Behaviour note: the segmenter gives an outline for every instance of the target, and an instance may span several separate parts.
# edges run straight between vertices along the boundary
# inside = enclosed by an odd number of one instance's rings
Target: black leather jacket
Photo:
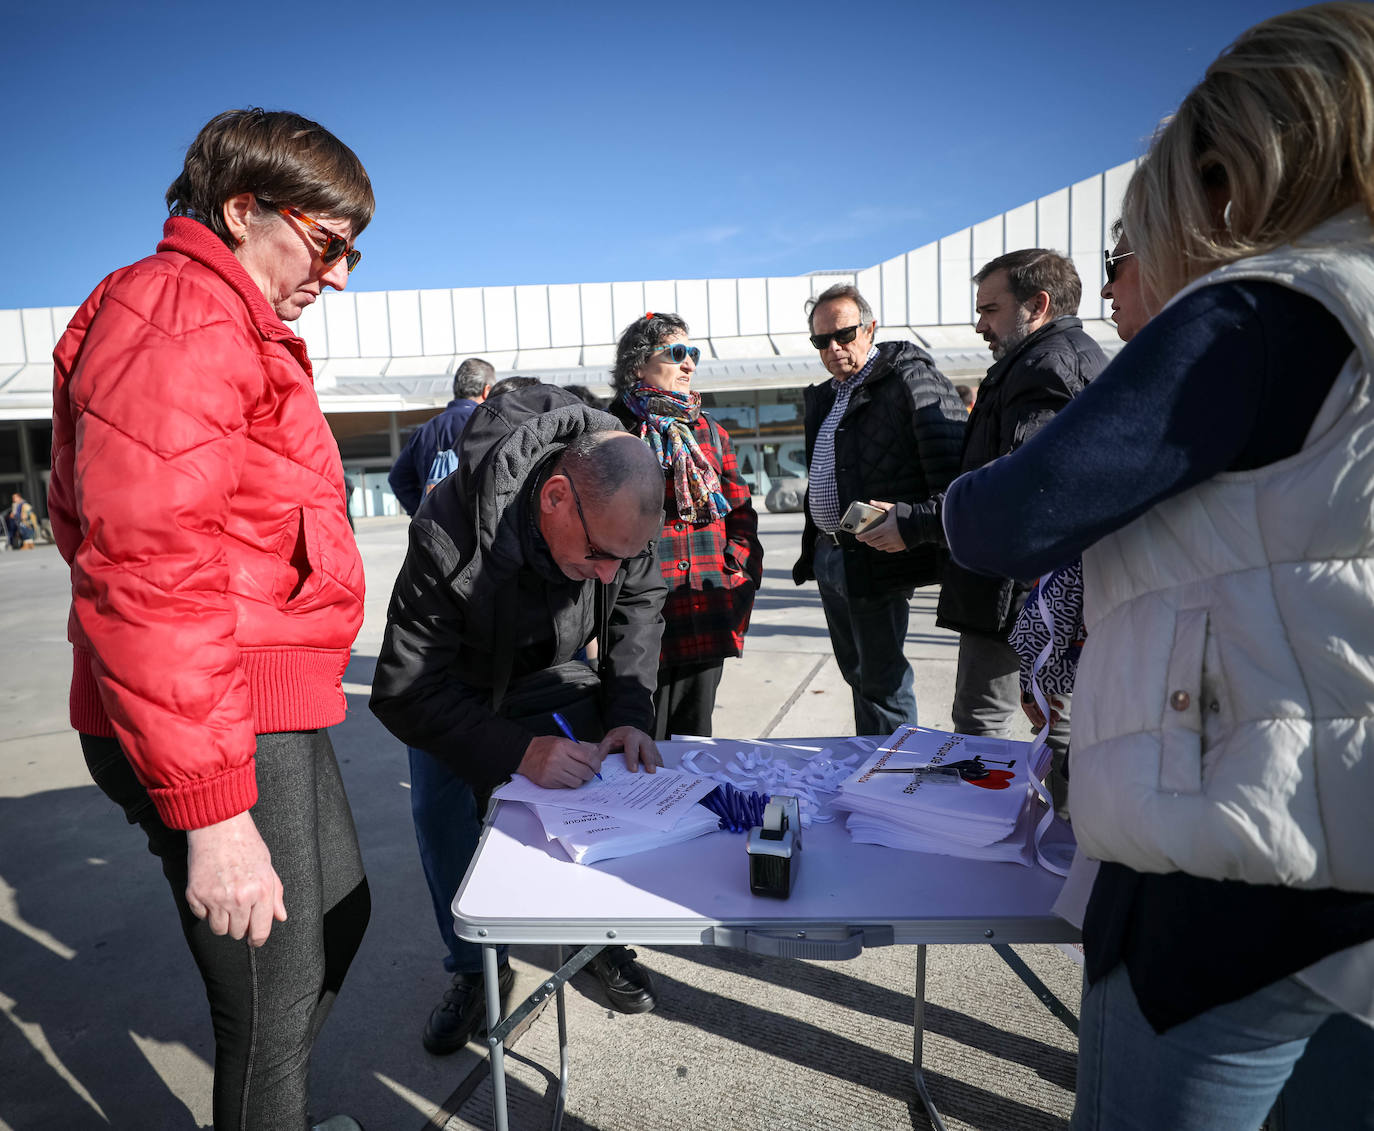
[[[969,421],[959,473],[975,470],[1021,446],[1041,429],[1108,364],[1100,346],[1083,330],[1079,318],[1063,315],[1037,330],[992,366],[981,384]],[[947,566],[937,610],[937,624],[945,628],[1006,638],[1020,611],[1030,586],[1008,579],[977,574],[950,560]]]

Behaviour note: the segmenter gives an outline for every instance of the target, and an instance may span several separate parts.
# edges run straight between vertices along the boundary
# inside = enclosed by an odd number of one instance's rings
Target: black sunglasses
[[[1117,274],[1117,263],[1124,258],[1134,255],[1134,251],[1125,251],[1115,255],[1109,250],[1103,251],[1106,282],[1110,284],[1114,282]]]
[[[657,347],[651,352],[655,354],[666,351],[674,364],[681,364],[689,357],[694,365],[698,363],[700,356],[700,348],[693,346],[688,346],[683,343],[676,343]]]
[[[854,341],[858,333],[865,324],[861,323],[856,325],[840,329],[832,333],[822,334],[812,334],[809,339],[814,348],[820,351],[825,350],[830,345],[832,338],[837,344],[846,345]]]

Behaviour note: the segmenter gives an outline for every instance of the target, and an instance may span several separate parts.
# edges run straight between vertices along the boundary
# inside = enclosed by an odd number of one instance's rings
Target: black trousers
[[[179,914],[182,930],[205,985],[215,1037],[214,1122],[215,1131],[303,1131],[307,1126],[309,1053],[361,940],[370,915],[370,899],[351,814],[326,730],[258,735],[255,767],[260,798],[250,812],[284,887],[287,922],[273,922],[267,942],[259,949],[214,933],[190,911],[185,898],[188,874],[187,834],[164,825],[116,740],[81,734],[82,749],[94,781],[146,834],[150,852],[159,858]]]
[[[658,742],[673,734],[696,735],[706,737],[712,736],[712,719],[717,691],[722,676],[723,660],[660,668],[654,700],[656,718],[653,738]]]

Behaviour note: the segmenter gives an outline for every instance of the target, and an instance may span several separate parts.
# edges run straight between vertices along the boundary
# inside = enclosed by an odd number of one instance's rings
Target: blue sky
[[[1214,56],[1245,27],[1291,6],[1240,0],[1135,4],[700,2],[668,8],[645,4],[421,3],[227,7],[146,2],[43,4],[20,0],[0,20],[0,207],[8,220],[0,249],[0,308],[78,303],[107,272],[153,251],[165,213],[162,198],[199,126],[221,109],[250,105],[291,109],[320,121],[359,153],[375,184],[378,214],[358,244],[365,256],[350,286],[365,289],[787,274],[871,265],[1133,157]]]

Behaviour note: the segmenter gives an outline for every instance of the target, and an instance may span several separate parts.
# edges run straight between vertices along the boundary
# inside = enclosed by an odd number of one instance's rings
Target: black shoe
[[[483,974],[458,973],[453,976],[451,985],[428,1019],[422,1038],[424,1048],[433,1055],[448,1055],[463,1047],[475,1036],[486,1032],[486,1000]],[[502,964],[498,971],[498,984],[503,1013],[514,982],[514,973],[509,964]]]
[[[588,962],[586,967],[600,982],[611,1006],[618,1011],[629,1014],[650,1012],[656,1007],[657,1001],[648,972],[636,960],[636,951],[617,945],[606,948]]]

